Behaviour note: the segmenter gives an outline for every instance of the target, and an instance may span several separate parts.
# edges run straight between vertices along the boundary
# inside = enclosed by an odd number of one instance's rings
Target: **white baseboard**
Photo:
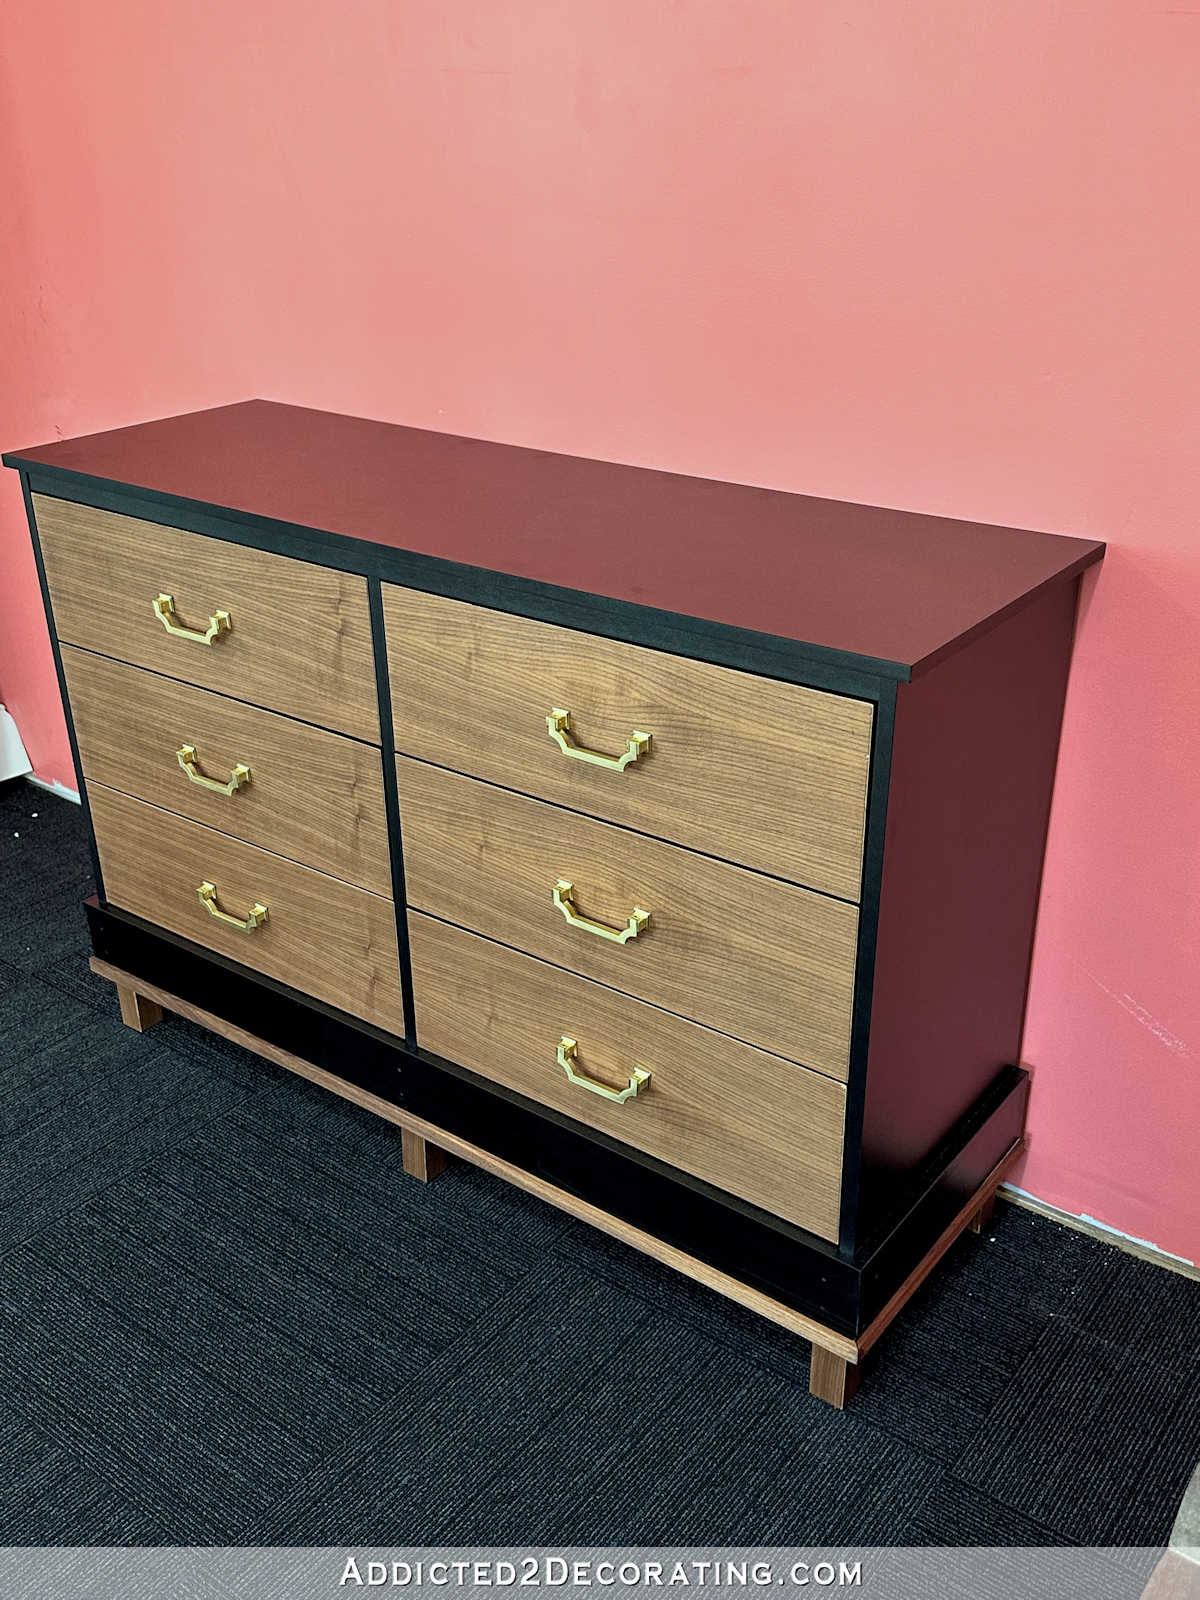
[[[0,781],[6,781],[30,773],[30,763],[16,724],[11,715],[4,706],[0,703]]]
[[[30,783],[46,791],[76,804],[80,804],[80,796],[78,792],[56,781],[43,780],[30,772],[27,779]]]
[[[1000,1185],[999,1195],[1012,1203],[1058,1222],[1074,1230],[1109,1244],[1141,1259],[1145,1259],[1191,1279],[1200,1281],[1200,1267],[1195,1263],[1165,1250],[1148,1241],[1136,1238],[1086,1215],[1074,1215],[1008,1183]]]

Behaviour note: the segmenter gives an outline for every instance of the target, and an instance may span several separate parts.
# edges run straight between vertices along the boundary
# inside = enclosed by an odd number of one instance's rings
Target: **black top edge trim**
[[[142,503],[212,517],[222,525],[204,531],[239,542],[232,529],[286,536],[293,542],[308,542],[314,554],[290,548],[282,553],[457,598],[516,612],[537,598],[562,609],[585,608],[589,617],[575,625],[595,632],[597,617],[623,622],[638,634],[631,642],[649,642],[652,648],[655,635],[665,630],[686,630],[700,639],[729,642],[756,654],[781,656],[774,672],[757,664],[751,669],[794,680],[801,663],[864,676],[860,697],[870,698],[869,679],[910,680],[913,671],[909,664],[867,656],[682,613],[675,613],[612,597],[565,588],[538,580],[365,540],[327,529],[280,521],[233,508],[36,462],[9,452],[0,461],[28,473],[32,491],[53,494],[55,485],[111,497],[126,496]],[[474,602],[466,591],[487,585],[488,598]],[[339,552],[352,552],[356,560],[339,559]]]

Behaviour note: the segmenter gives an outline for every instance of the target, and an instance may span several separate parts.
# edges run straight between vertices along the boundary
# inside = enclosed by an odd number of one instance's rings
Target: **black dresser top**
[[[257,400],[6,453],[3,463],[29,471],[37,488],[53,495],[56,480],[82,499],[89,483],[113,484],[166,507],[200,508],[239,520],[290,525],[787,640],[862,660],[896,679],[913,677],[1054,582],[1068,579],[1103,557],[1100,542],[842,502],[545,452]]]

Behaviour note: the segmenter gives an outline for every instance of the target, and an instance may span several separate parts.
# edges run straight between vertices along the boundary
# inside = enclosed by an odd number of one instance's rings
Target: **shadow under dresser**
[[[1099,543],[724,484],[254,401],[4,455],[20,471],[94,853],[98,893],[87,903],[96,970],[116,984],[124,1020],[142,1029],[172,1009],[392,1120],[413,1177],[435,1177],[447,1153],[474,1162],[778,1322],[813,1344],[812,1392],[842,1406],[866,1354],[958,1234],[981,1223],[1022,1146],[1028,1079],[1017,1058],[1080,576],[1104,554]]]

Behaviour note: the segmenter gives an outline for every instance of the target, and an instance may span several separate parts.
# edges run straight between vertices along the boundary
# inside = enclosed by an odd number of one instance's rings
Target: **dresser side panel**
[[[921,679],[899,687],[881,884],[862,1146],[860,1225],[868,1225],[887,1208],[889,1188],[916,1167],[1006,1065],[1018,1060],[1039,891],[1074,624],[1077,582],[1056,587]]]

